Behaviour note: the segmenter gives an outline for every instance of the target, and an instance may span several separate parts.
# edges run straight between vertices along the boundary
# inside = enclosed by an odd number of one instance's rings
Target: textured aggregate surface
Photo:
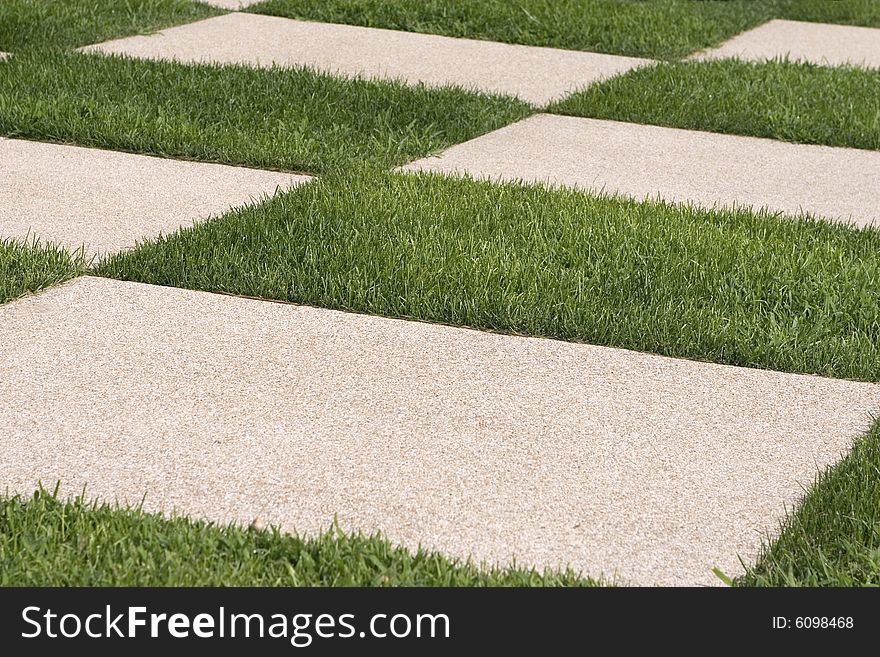
[[[241,205],[272,195],[279,188],[287,188],[311,179],[305,176],[205,163],[199,163],[79,147],[0,138],[0,237],[27,239],[34,237],[75,250],[84,246],[86,256],[100,256],[134,246],[140,240],[153,238]]]
[[[736,36],[717,47],[697,55],[696,59],[737,58],[747,60],[763,60],[781,58],[832,66],[843,65],[853,65],[874,68],[880,67],[880,28],[874,28],[783,20],[772,20],[764,24]]]
[[[221,9],[236,10],[242,9],[262,2],[264,0],[198,0],[204,3]]]
[[[456,85],[475,90],[512,95],[536,104],[546,104],[597,81],[649,63],[647,59],[464,39],[344,25],[315,23],[262,15],[235,13],[164,30],[154,35],[129,37],[88,47],[87,51],[132,55],[136,57],[194,62],[240,63],[262,66],[304,66],[354,76],[390,78],[433,86]]]
[[[146,495],[146,507],[216,519],[249,522],[254,516],[292,531],[315,532],[328,526],[336,513],[343,529],[381,530],[405,545],[425,544],[451,555],[503,563],[563,565],[637,584],[717,584],[712,566],[734,575],[739,569],[738,554],[747,560],[820,467],[836,461],[869,425],[869,414],[880,408],[880,386],[672,359],[608,348],[495,334],[132,283],[85,277],[0,308],[0,397],[0,477],[11,491],[31,492],[38,481],[64,481],[65,491],[135,503]]]
[[[601,120],[540,114],[453,147],[438,156],[422,159],[403,167],[403,171],[432,171],[499,180],[519,180],[575,187],[598,192],[617,193],[637,198],[658,198],[675,202],[692,202],[705,207],[741,207],[764,208],[789,214],[807,213],[864,226],[876,223],[880,216],[880,152],[817,145],[793,144],[773,140]]]

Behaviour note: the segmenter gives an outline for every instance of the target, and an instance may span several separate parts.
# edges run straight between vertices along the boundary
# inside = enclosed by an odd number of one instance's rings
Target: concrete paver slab
[[[713,59],[734,58],[757,61],[786,57],[790,59],[834,66],[849,64],[873,68],[880,67],[880,29],[863,27],[782,20],[772,20],[764,24],[736,36],[717,47],[695,55],[693,59]]]
[[[422,159],[401,168],[405,171],[434,171],[500,180],[520,180],[622,194],[640,199],[655,197],[677,202],[691,202],[704,206],[747,206],[794,214],[805,212],[862,225],[872,224],[880,220],[880,152],[788,143],[772,140],[609,121],[550,115],[537,115],[451,148],[439,156]]]
[[[508,44],[345,25],[298,21],[280,17],[234,13],[164,30],[154,35],[130,37],[87,47],[87,51],[123,54],[145,58],[172,59],[185,62],[241,63],[260,66],[306,66],[345,75],[401,79],[409,83],[424,83],[431,86],[457,85],[482,91],[514,95],[532,103],[544,104],[597,81],[645,64],[648,60],[593,53]]]
[[[226,9],[234,11],[246,8],[264,1],[265,0],[198,0],[204,3],[221,9]]]
[[[139,240],[153,238],[194,222],[275,193],[277,188],[287,188],[310,179],[305,176],[205,163],[199,163],[79,147],[0,138],[0,237],[25,238],[33,236],[74,249],[84,246],[88,255],[101,255],[131,247]]]
[[[754,557],[763,531],[770,531],[820,468],[834,462],[870,424],[869,414],[880,408],[880,386],[666,358],[615,349],[512,336],[96,278],[83,278],[0,308],[0,481],[12,491],[31,492],[39,481],[105,499],[137,503],[146,493],[146,507],[244,523],[258,517],[287,529],[313,533],[329,526],[335,513],[343,529],[384,530],[392,540],[414,547],[418,543],[458,556],[542,566],[564,565],[638,584],[718,584],[710,568],[739,572],[737,556]]]

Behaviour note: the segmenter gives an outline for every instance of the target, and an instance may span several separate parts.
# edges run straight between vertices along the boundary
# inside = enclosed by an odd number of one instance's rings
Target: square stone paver
[[[242,9],[259,3],[265,0],[198,0],[201,2],[221,9],[236,10]]]
[[[309,180],[306,176],[206,163],[200,163],[88,148],[0,138],[0,238],[37,238],[73,249],[84,246],[86,254],[99,256],[134,246],[137,241],[173,232],[179,228],[274,194],[278,188],[287,188]]]
[[[600,80],[646,64],[649,60],[593,53],[517,45],[345,25],[308,22],[263,15],[234,13],[164,30],[154,35],[129,37],[87,47],[85,51],[124,54],[142,58],[169,59],[185,62],[240,63],[259,66],[302,66],[351,76],[401,79],[408,83],[424,83],[430,86],[457,85],[481,91],[508,94],[536,104],[545,104]]]
[[[880,29],[862,27],[783,20],[772,20],[751,30],[741,33],[717,47],[695,55],[693,59],[713,59],[734,58],[757,61],[786,57],[794,60],[834,66],[847,64],[868,67],[880,67]]]
[[[382,530],[393,540],[414,548],[419,543],[455,556],[539,566],[564,566],[637,584],[719,584],[711,569],[739,573],[738,554],[748,561],[756,556],[763,532],[771,531],[820,469],[835,462],[868,427],[880,404],[880,386],[660,357],[617,349],[505,335],[97,278],[82,278],[0,308],[0,479],[5,489],[26,493],[61,480],[65,491],[136,504],[146,495],[145,508],[246,523],[257,516],[284,529],[312,533],[329,527],[336,513],[343,529]]]
[[[451,148],[436,157],[422,159],[401,168],[405,171],[432,171],[493,179],[534,182],[575,187],[596,192],[618,193],[640,199],[658,197],[670,201],[695,203],[706,207],[738,205],[796,214],[802,211],[863,225],[875,224],[880,217],[880,152],[813,145],[794,144],[771,140],[610,121],[549,115],[537,115]]]

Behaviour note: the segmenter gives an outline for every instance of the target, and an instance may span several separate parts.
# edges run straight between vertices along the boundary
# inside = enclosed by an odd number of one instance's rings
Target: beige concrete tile
[[[401,168],[406,171],[433,171],[500,180],[523,180],[621,194],[641,199],[653,197],[708,206],[747,206],[794,214],[804,211],[828,218],[852,221],[858,225],[875,224],[880,217],[880,152],[788,143],[770,140],[609,121],[550,115],[537,115],[444,151],[440,156],[422,159]]]
[[[767,23],[740,34],[715,48],[695,55],[693,59],[712,59],[735,58],[758,61],[786,57],[791,59],[833,66],[848,64],[869,67],[880,67],[880,29],[872,28],[782,20],[772,20]]]
[[[243,63],[260,66],[305,66],[346,75],[400,79],[409,83],[424,83],[431,86],[457,85],[482,91],[514,95],[536,104],[544,104],[597,81],[645,64],[648,60],[592,53],[525,46],[353,26],[299,21],[278,17],[235,13],[169,29],[150,36],[136,36],[87,47],[87,51],[123,54],[145,58],[173,59],[185,62]]]
[[[83,278],[0,308],[0,481],[12,491],[30,492],[39,481],[106,499],[136,502],[146,493],[146,507],[216,519],[248,522],[256,516],[289,530],[313,532],[329,527],[335,513],[344,529],[383,530],[395,541],[413,547],[420,543],[456,556],[542,566],[566,566],[639,584],[718,584],[710,570],[716,566],[733,575],[739,570],[737,555],[752,559],[763,531],[773,531],[786,503],[794,503],[819,468],[835,462],[870,424],[869,414],[880,408],[880,386],[679,360],[615,349],[519,337],[94,278]]]
[[[199,0],[199,1],[217,8],[230,10],[234,11],[246,8],[257,4],[265,0]]]
[[[88,255],[101,255],[131,247],[139,240],[150,239],[245,204],[273,195],[277,188],[287,188],[310,179],[304,176],[205,163],[199,163],[79,147],[0,138],[0,237],[28,238],[33,236],[74,249],[84,246]]]

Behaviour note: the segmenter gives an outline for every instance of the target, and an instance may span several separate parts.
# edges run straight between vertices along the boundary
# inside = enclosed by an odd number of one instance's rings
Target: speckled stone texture
[[[693,59],[713,59],[734,58],[757,61],[779,58],[810,62],[822,65],[838,66],[847,64],[871,68],[880,67],[880,29],[862,27],[781,20],[773,20],[736,36],[717,47],[694,55]]]
[[[265,0],[198,0],[201,2],[222,9],[226,9],[234,11],[252,6],[264,1]]]
[[[87,47],[87,51],[124,54],[145,58],[172,59],[185,62],[241,63],[260,66],[304,66],[351,76],[401,79],[408,83],[424,83],[430,86],[456,85],[475,90],[513,95],[536,104],[546,104],[594,82],[646,64],[649,60],[592,53],[508,44],[345,25],[298,21],[279,17],[234,13],[164,30],[154,35],[130,37]]]
[[[876,223],[880,217],[880,152],[815,145],[792,144],[773,140],[592,119],[539,114],[454,147],[437,156],[422,159],[401,168],[405,171],[432,171],[499,180],[517,180],[567,186],[598,192],[616,193],[640,199],[657,198],[706,206],[745,206],[792,214],[805,212],[862,226]]]
[[[713,566],[733,575],[757,552],[763,532],[775,530],[785,505],[794,503],[819,469],[835,462],[870,425],[869,414],[880,409],[880,386],[666,358],[616,349],[497,334],[111,280],[82,278],[0,308],[0,480],[10,491],[31,492],[40,480],[49,487],[61,479],[64,491],[135,504],[146,494],[145,507],[220,520],[263,521],[308,533],[328,528],[336,513],[343,529],[383,530],[395,541],[414,548],[419,543],[454,556],[541,566],[565,566],[635,584],[718,584]]]
[[[71,146],[0,138],[0,237],[27,239],[35,237],[73,249],[84,247],[87,255],[98,256],[132,247],[140,240],[150,239],[245,204],[273,195],[278,188],[288,188],[311,179],[305,176],[205,163],[200,163]]]

